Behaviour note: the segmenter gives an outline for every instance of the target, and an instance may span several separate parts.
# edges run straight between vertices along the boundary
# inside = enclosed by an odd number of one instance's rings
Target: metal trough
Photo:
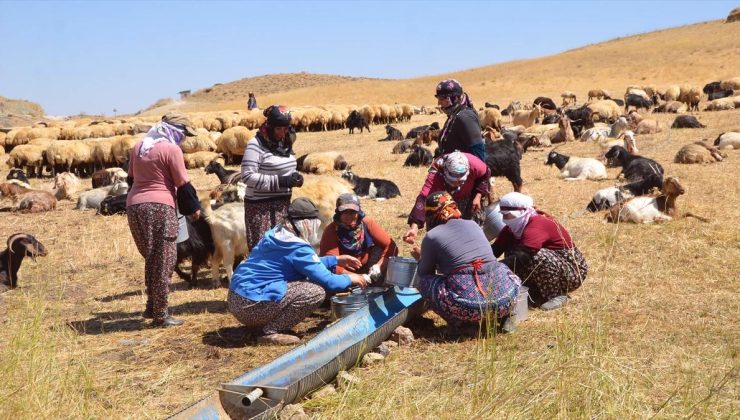
[[[217,392],[173,415],[170,419],[236,419],[269,418],[277,413],[283,405],[292,403],[311,392],[332,381],[338,372],[356,365],[363,355],[389,337],[393,330],[420,311],[423,300],[416,289],[395,287],[369,301],[369,305],[336,322],[307,342],[293,349],[267,364],[250,371],[230,382],[223,384]]]

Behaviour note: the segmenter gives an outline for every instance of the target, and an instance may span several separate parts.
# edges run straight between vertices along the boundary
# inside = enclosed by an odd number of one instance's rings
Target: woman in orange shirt
[[[355,258],[348,263],[346,267],[336,267],[336,274],[351,272],[359,274],[369,274],[373,282],[379,283],[385,276],[388,261],[388,257],[398,255],[398,249],[395,243],[384,229],[362,211],[358,197],[354,194],[345,193],[339,196],[337,200],[334,221],[327,226],[323,233],[320,245],[319,256],[334,255],[349,255]]]

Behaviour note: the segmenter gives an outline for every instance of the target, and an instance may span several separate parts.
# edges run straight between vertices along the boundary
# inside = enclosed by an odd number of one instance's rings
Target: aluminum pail
[[[390,257],[385,282],[394,285],[401,287],[416,287],[416,271],[418,264],[415,259],[406,257]]]

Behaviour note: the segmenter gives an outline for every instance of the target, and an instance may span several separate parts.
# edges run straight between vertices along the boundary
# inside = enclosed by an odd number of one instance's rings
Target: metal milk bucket
[[[365,295],[368,301],[374,300],[378,296],[384,293],[388,289],[385,287],[375,286],[371,286],[363,289],[358,287],[358,288],[351,289],[351,293],[354,294]]]
[[[418,264],[415,259],[406,257],[390,257],[385,282],[394,285],[401,287],[417,287],[416,272]]]
[[[347,316],[355,312],[368,304],[368,295],[360,293],[352,293],[339,296],[341,295],[336,295],[331,298],[331,311],[334,319],[339,319]]]
[[[525,286],[520,286],[519,292],[517,298],[516,304],[513,312],[515,313],[518,321],[523,321],[528,319],[528,300],[529,296],[528,292],[529,288]]]
[[[500,212],[500,206],[498,201],[484,208],[485,218],[483,224],[483,229],[487,239],[490,241],[494,240],[505,226],[503,220],[503,216]]]

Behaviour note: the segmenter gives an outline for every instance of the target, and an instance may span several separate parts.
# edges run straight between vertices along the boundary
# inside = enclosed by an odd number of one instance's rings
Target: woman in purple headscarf
[[[438,101],[438,105],[448,117],[442,129],[439,141],[440,154],[447,154],[457,150],[475,155],[479,159],[485,162],[485,147],[481,132],[479,117],[468,94],[463,92],[461,84],[455,79],[442,80],[437,86],[435,96]]]
[[[504,262],[523,280],[523,285],[530,287],[530,295],[545,311],[559,308],[567,302],[567,294],[581,286],[587,275],[588,267],[583,255],[575,245],[566,229],[544,212],[536,210],[531,197],[514,191],[503,196],[500,201],[500,211],[503,216],[503,222],[507,225],[501,231],[491,247],[496,257],[505,254]]]

